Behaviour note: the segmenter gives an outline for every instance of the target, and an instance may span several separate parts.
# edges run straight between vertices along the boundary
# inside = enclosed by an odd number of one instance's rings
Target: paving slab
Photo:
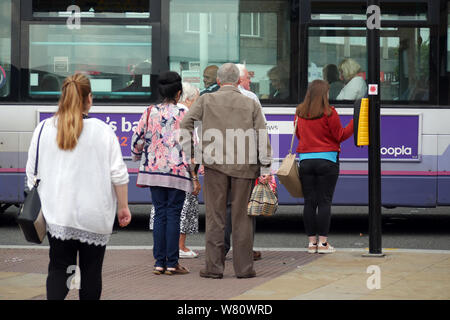
[[[304,251],[263,251],[263,259],[255,262],[256,278],[246,279],[237,279],[234,275],[232,259],[226,261],[224,278],[219,280],[201,278],[198,271],[204,267],[204,250],[199,250],[199,259],[183,259],[179,261],[192,272],[187,275],[179,276],[154,275],[152,271],[154,262],[152,250],[135,248],[131,249],[122,248],[115,250],[107,249],[103,272],[103,288],[102,299],[107,300],[293,300],[450,300],[450,251],[409,251],[389,250],[384,258],[363,258],[362,251],[340,250],[330,255],[309,254]],[[14,249],[0,248],[0,299],[26,299],[41,300],[45,299],[45,286],[48,264],[48,249]],[[367,285],[369,277],[374,275],[367,270],[371,266],[380,269],[380,289],[369,289]],[[78,299],[78,290],[71,290],[67,299],[72,300]]]
[[[354,300],[359,299],[366,300],[446,300],[450,299],[450,270],[449,266],[450,252],[428,253],[409,250],[408,252],[390,251],[382,258],[367,258],[361,257],[361,252],[345,251],[339,251],[305,265],[279,277],[252,289],[234,299],[239,300],[251,299],[264,300],[279,299],[277,298],[296,300]],[[380,273],[380,289],[370,289],[367,284],[368,278],[375,275],[371,272],[367,272],[369,266],[378,266]]]
[[[219,280],[201,278],[198,273],[204,266],[204,250],[199,251],[199,258],[193,259],[181,259],[180,263],[188,268],[192,272],[186,275],[169,276],[165,275],[156,275],[152,273],[154,262],[152,251],[148,249],[138,250],[106,250],[103,271],[103,286],[102,299],[107,300],[226,300],[242,294],[252,288],[258,286],[319,258],[319,256],[299,251],[262,251],[263,259],[255,262],[257,277],[249,279],[237,279],[234,274],[232,259],[225,261],[224,278]],[[45,284],[48,265],[48,250],[40,249],[0,249],[0,272],[6,279],[4,283],[0,282],[0,294],[11,299],[28,299],[41,300],[45,299]],[[78,300],[78,290],[70,290],[67,300]],[[14,271],[15,278],[11,276]]]

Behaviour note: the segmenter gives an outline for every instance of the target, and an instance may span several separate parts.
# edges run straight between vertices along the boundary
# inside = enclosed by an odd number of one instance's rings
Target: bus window
[[[176,0],[170,0],[170,69],[180,73],[184,81],[190,82],[202,90],[210,88],[215,84],[207,81],[211,69],[206,67],[214,65],[219,67],[224,63],[229,62],[245,64],[251,78],[250,89],[261,99],[265,99],[269,102],[287,101],[291,98],[290,86],[291,80],[290,70],[291,66],[291,24],[294,19],[290,16],[292,1],[286,0],[265,0],[261,1],[241,0],[220,1],[216,0],[196,0],[192,1]]]
[[[314,20],[366,20],[367,18],[365,12],[367,7],[367,3],[360,3],[348,1],[339,1],[337,4],[336,1],[315,1],[311,3],[311,19]]]
[[[151,26],[103,25],[91,25],[85,24],[79,29],[70,29],[65,25],[30,25],[29,60],[29,96],[34,99],[55,99],[59,94],[62,82],[67,76],[77,72],[84,73],[90,77],[94,98],[104,99],[148,100],[151,95],[151,73],[152,67],[151,44],[152,30]]]
[[[367,92],[366,74],[367,68],[366,28],[352,27],[310,27],[309,32],[309,49],[308,82],[318,79],[327,80],[330,84],[330,101],[353,101],[365,96]],[[383,28],[380,35],[380,88],[382,101],[418,102],[423,101],[429,101],[430,68],[429,64],[430,46],[430,28],[408,28]]]
[[[408,2],[390,3],[382,2],[380,7],[381,11],[381,21],[406,21],[427,21],[427,2],[418,2],[414,3],[412,2]]]
[[[329,99],[332,101],[353,101],[361,98],[365,96],[367,92],[366,76],[367,64],[366,33],[365,28],[355,27],[309,27],[308,60],[308,84],[317,79],[323,79],[330,83],[330,94]]]
[[[365,13],[367,8],[367,1],[311,1],[311,20],[340,20],[344,21],[355,20],[366,20],[367,18]],[[421,2],[416,3],[408,2],[402,2],[398,3],[388,2],[381,2],[381,20],[384,21],[392,20],[397,21],[427,21],[427,2]]]
[[[448,15],[447,26],[448,24],[447,31],[447,71],[450,72],[450,1],[448,4]]]
[[[69,0],[50,1],[46,0],[32,0],[33,17],[68,17],[71,13],[67,11],[70,6],[74,4],[80,8],[80,14],[82,18],[150,18],[149,7],[149,0],[129,0],[125,1],[117,0],[100,1],[82,0],[75,1]]]
[[[429,28],[382,28],[380,36],[380,68],[381,74],[380,83],[381,99],[387,101],[429,101],[430,69],[429,61],[430,57],[430,32]]]
[[[0,97],[7,97],[10,92],[10,83],[11,61],[11,0],[7,0],[3,1],[0,1]]]

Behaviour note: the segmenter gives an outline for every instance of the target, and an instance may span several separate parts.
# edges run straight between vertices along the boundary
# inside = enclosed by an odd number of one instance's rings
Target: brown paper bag
[[[299,198],[303,198],[304,197],[302,188],[299,176],[298,168],[296,160],[296,155],[292,153],[292,149],[294,140],[294,136],[297,129],[297,120],[295,126],[294,133],[292,137],[291,146],[289,153],[282,162],[277,172],[278,179],[284,186],[290,194],[291,196]]]
[[[287,190],[293,197],[303,198],[304,197],[301,184],[299,177],[298,168],[296,160],[296,155],[291,153],[285,157],[277,172],[277,175],[280,182]]]

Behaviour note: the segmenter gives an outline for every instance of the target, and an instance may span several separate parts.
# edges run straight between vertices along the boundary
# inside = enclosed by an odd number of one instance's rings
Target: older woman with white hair
[[[198,233],[199,224],[198,220],[199,214],[199,205],[197,196],[187,192],[180,219],[179,259],[193,258],[197,258],[199,254],[186,247],[186,238],[187,234],[194,234]],[[188,110],[199,96],[200,93],[198,88],[187,82],[182,82],[183,93],[177,105],[181,109],[185,110],[187,112]],[[153,229],[153,225],[155,210],[152,206],[150,222],[150,229]]]
[[[358,75],[361,71],[361,66],[353,59],[347,58],[340,63],[338,68],[341,75],[345,83],[344,88],[340,92],[336,99],[337,100],[352,100],[352,101],[366,97],[367,91],[367,85],[365,81],[362,77]]]

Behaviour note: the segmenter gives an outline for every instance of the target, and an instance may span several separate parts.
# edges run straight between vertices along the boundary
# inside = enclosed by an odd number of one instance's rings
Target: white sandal
[[[191,250],[190,250],[187,252],[184,251],[180,249],[179,252],[179,258],[182,259],[188,259],[197,258],[198,256],[198,254]]]

